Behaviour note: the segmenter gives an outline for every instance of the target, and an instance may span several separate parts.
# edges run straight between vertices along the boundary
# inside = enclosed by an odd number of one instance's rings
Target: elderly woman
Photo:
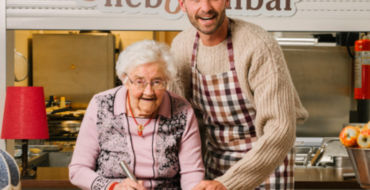
[[[175,66],[167,45],[148,40],[144,40],[133,44],[126,48],[120,55],[116,66],[117,74],[124,85],[95,95],[90,102],[83,120],[69,169],[70,182],[82,189],[105,189],[110,190],[133,189],[179,189],[188,190],[196,186],[204,178],[204,169],[201,156],[201,144],[197,121],[191,106],[185,99],[166,90],[167,83],[175,74]],[[125,161],[129,168],[139,181],[135,182],[126,177],[119,165],[120,161]]]

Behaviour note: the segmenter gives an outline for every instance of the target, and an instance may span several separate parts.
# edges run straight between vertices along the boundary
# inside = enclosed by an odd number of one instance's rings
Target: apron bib
[[[202,111],[205,125],[206,137],[206,150],[205,157],[206,179],[211,180],[224,174],[227,170],[238,162],[252,148],[258,139],[256,135],[255,127],[254,123],[256,112],[247,98],[242,91],[240,87],[235,68],[232,40],[230,29],[227,37],[227,45],[229,56],[230,71],[214,75],[203,75],[196,69],[196,61],[199,39],[199,34],[197,33],[193,47],[192,60],[192,80],[191,85],[192,95],[191,102],[194,107]],[[293,173],[294,159],[292,152],[284,159],[284,161],[257,189],[293,189],[294,181]]]

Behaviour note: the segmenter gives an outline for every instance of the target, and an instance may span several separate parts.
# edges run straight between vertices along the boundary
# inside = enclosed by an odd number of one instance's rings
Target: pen
[[[137,183],[137,181],[136,177],[132,174],[130,170],[124,161],[122,161],[119,163],[123,171],[126,175],[126,176]]]

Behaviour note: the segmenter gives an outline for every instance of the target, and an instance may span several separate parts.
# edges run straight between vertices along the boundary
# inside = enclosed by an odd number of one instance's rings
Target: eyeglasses
[[[141,89],[145,89],[149,83],[153,89],[164,89],[166,87],[167,81],[158,80],[154,80],[150,82],[151,83],[146,82],[145,80],[140,80],[140,79],[133,81],[127,76],[127,77],[131,83],[132,84],[136,86],[137,88]]]

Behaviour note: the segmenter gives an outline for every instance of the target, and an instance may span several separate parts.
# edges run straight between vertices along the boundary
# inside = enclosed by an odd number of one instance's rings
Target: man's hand
[[[195,190],[227,190],[225,186],[220,182],[215,180],[211,181],[208,181],[202,180],[197,186],[192,189]]]

